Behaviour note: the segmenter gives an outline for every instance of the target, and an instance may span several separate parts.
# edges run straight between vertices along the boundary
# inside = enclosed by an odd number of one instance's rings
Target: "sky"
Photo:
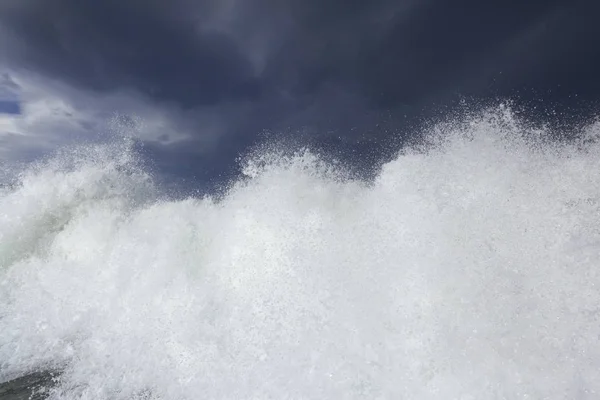
[[[600,99],[600,23],[600,6],[596,1],[520,0],[368,0],[1,0],[0,5],[0,162],[26,162],[74,143],[104,140],[115,132],[126,131],[135,136],[144,153],[164,175],[205,184],[235,174],[236,158],[263,140],[276,140],[318,148],[368,170],[405,143],[424,121],[449,111],[466,99],[476,105],[505,98],[547,117],[553,109],[569,115],[593,113]]]

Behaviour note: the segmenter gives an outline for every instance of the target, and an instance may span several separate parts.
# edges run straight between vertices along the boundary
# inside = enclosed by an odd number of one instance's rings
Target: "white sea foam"
[[[534,131],[522,128],[507,109],[497,109],[472,118],[463,124],[445,124],[432,129],[426,149],[406,151],[384,166],[374,182],[352,181],[306,150],[289,157],[263,152],[246,162],[246,178],[234,184],[222,199],[159,200],[152,182],[126,146],[95,147],[60,155],[25,172],[18,185],[0,196],[0,379],[41,368],[59,368],[65,371],[51,397],[69,399],[325,399],[380,398],[393,399],[594,399],[600,396],[600,148],[592,139],[600,130],[598,125],[589,126],[587,145],[546,143]]]

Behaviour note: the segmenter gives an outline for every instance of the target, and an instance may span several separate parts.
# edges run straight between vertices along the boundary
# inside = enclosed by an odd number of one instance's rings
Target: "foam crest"
[[[435,125],[420,149],[405,150],[382,168],[374,182],[359,182],[307,150],[286,156],[276,152],[258,154],[245,162],[244,178],[233,184],[222,200],[191,198],[181,201],[158,201],[150,179],[127,151],[101,148],[47,162],[22,176],[20,185],[0,198],[3,219],[0,225],[0,376],[8,377],[37,368],[57,367],[65,371],[51,398],[105,399],[376,398],[421,399],[517,398],[597,398],[600,388],[598,261],[600,254],[600,153],[597,141],[598,125],[591,125],[578,143],[547,142],[543,134],[516,120],[508,108],[499,108],[459,122]]]
[[[89,202],[134,203],[147,198],[153,192],[149,176],[139,168],[130,143],[122,142],[104,146],[89,146],[64,150],[55,158],[39,162],[20,174],[18,181],[10,189],[6,188],[0,199],[0,265],[0,269],[22,258],[45,249],[51,244],[55,233],[61,230],[74,214],[86,208]]]

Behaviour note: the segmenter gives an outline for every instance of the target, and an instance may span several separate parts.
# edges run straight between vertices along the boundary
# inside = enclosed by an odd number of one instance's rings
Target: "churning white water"
[[[166,201],[127,146],[100,146],[67,153],[28,169],[14,188],[5,190],[0,197],[0,381],[37,369],[59,369],[63,372],[51,398],[74,399],[597,399],[600,395],[600,146],[594,139],[600,132],[599,124],[587,127],[587,140],[572,144],[553,144],[520,125],[508,111],[500,109],[474,117],[463,124],[448,124],[432,130],[427,147],[403,153],[384,166],[374,182],[353,181],[307,151],[286,158],[275,153],[258,154],[245,164],[246,179],[233,184],[225,197]]]

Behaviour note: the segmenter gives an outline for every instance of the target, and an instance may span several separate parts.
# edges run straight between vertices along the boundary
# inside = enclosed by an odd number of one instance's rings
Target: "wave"
[[[544,139],[546,131],[529,128],[506,108],[496,108],[458,122],[452,121],[431,127],[422,144],[402,151],[370,182],[355,179],[307,149],[290,155],[266,150],[244,160],[244,178],[234,181],[223,196],[167,200],[127,143],[87,147],[61,153],[22,172],[16,184],[0,193],[0,379],[40,369],[60,369],[63,373],[49,398],[107,399],[374,398],[423,399],[510,398],[596,398],[600,392],[600,307],[600,208],[600,166],[599,123],[588,126],[580,140],[564,143]]]

